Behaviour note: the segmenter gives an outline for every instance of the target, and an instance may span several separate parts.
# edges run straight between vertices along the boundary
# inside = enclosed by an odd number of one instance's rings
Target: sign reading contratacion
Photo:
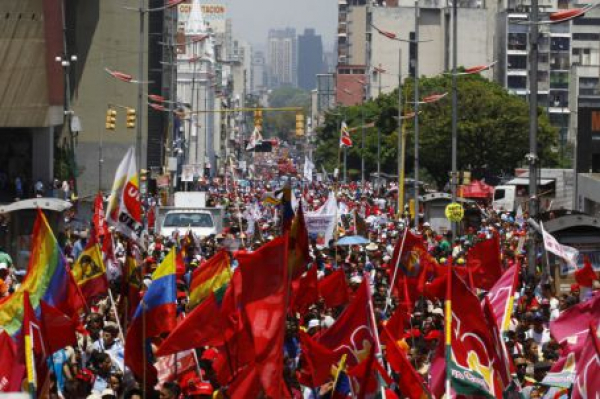
[[[464,215],[464,210],[461,204],[455,202],[453,203],[448,204],[445,210],[445,215],[448,220],[452,222],[459,222],[463,219]]]

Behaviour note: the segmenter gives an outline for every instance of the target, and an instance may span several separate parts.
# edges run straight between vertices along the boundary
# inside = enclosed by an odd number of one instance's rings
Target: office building
[[[269,31],[268,40],[268,53],[269,87],[274,88],[284,86],[297,86],[297,42],[295,29],[290,28],[284,29],[274,29]]]
[[[305,29],[304,33],[298,36],[298,86],[305,90],[311,90],[316,88],[316,78],[317,74],[326,72],[323,63],[323,46],[321,36],[315,34],[315,29]]]

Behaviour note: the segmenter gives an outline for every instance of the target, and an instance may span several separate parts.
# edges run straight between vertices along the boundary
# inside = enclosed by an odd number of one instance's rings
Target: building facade
[[[323,46],[321,36],[315,34],[315,29],[305,29],[304,33],[298,36],[298,87],[307,90],[311,90],[316,88],[316,78],[317,74],[326,72],[323,62]]]
[[[274,88],[284,86],[288,86],[297,87],[297,41],[295,28],[287,28],[285,29],[273,29],[269,31],[268,38],[268,51],[269,87]]]

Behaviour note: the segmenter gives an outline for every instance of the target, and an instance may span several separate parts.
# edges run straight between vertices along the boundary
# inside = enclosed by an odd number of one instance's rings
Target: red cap
[[[204,351],[201,357],[202,360],[214,361],[217,357],[218,356],[218,352],[217,350],[213,348],[209,348]]]
[[[441,338],[441,331],[439,330],[432,330],[426,335],[424,339],[427,341],[438,340]]]
[[[182,291],[177,291],[177,299],[183,299],[187,298],[187,296],[186,292]]]
[[[576,290],[580,290],[580,288],[579,284],[575,283],[571,285],[570,290],[572,292]]]

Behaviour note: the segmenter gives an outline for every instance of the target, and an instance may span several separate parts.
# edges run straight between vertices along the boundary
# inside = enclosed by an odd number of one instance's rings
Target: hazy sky
[[[316,32],[322,36],[325,46],[324,50],[331,51],[337,26],[337,0],[215,0],[214,3],[221,3],[227,5],[228,16],[232,18],[234,33],[236,38],[248,41],[254,45],[265,46],[269,29],[291,27],[296,28],[297,33],[303,32],[304,28],[315,28]],[[206,1],[206,3],[213,3],[213,1]]]

